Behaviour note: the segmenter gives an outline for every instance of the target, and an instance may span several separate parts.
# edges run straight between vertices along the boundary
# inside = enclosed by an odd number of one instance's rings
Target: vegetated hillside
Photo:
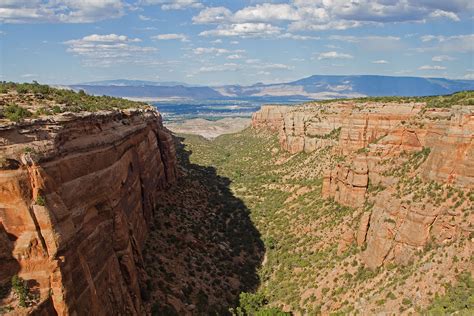
[[[212,142],[195,137],[187,137],[183,140],[191,154],[191,163],[215,167],[218,174],[231,180],[230,190],[249,208],[249,213],[265,244],[265,257],[259,270],[260,284],[256,294],[241,295],[242,309],[247,310],[274,307],[297,314],[357,313],[362,314],[390,313],[401,314],[430,312],[443,314],[458,311],[466,315],[474,312],[473,255],[474,189],[472,185],[472,107],[450,104],[445,98],[442,109],[428,107],[426,103],[410,104],[356,103],[320,105],[316,104],[284,109],[264,108],[254,118],[255,129],[249,129],[237,134],[220,136]]]
[[[36,82],[29,83],[0,82],[0,121],[1,119],[17,122],[23,119],[32,118],[45,117],[66,112],[78,113],[129,109],[129,108],[138,109],[150,108],[146,103],[136,102],[108,96],[92,96],[87,94],[81,89],[78,93],[68,89],[59,89],[53,88],[47,85],[43,85]]]

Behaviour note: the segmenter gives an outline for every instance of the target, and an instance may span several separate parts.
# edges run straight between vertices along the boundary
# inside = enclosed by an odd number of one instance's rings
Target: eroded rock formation
[[[291,108],[283,106],[273,106],[270,105],[266,106],[262,106],[260,110],[253,114],[252,121],[252,126],[255,128],[267,128],[273,131],[277,131],[281,129],[283,122],[284,114]]]
[[[469,226],[474,220],[472,213],[462,213],[471,207],[473,202],[466,198],[474,188],[474,107],[465,105],[448,108],[429,108],[425,103],[357,103],[350,101],[277,108],[270,107],[254,115],[254,127],[278,130],[281,147],[291,153],[308,152],[324,149],[332,151],[334,157],[339,157],[337,164],[328,165],[323,174],[322,195],[346,206],[365,209],[355,230],[357,245],[366,245],[362,258],[367,266],[374,268],[392,261],[405,264],[412,260],[415,253],[431,243],[444,243],[471,232]],[[353,232],[341,234],[340,250],[347,248]],[[270,118],[267,123],[261,121],[266,117]]]
[[[159,191],[176,180],[176,162],[174,144],[171,135],[162,125],[160,115],[153,109],[144,109],[74,114],[66,113],[16,124],[4,124],[0,129],[1,158],[0,185],[0,281],[4,285],[16,274],[29,282],[30,288],[39,294],[36,312],[47,314],[112,315],[123,314],[140,315],[144,314],[139,282],[144,273],[141,251],[147,234],[148,223],[152,218]]]

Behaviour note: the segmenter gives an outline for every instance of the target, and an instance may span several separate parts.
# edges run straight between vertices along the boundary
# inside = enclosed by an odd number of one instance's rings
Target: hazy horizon
[[[425,77],[419,76],[406,76],[400,75],[396,76],[373,74],[364,74],[342,75],[318,74],[314,74],[303,78],[299,78],[295,80],[305,79],[314,76],[320,76],[324,77],[335,76],[350,77],[348,76],[361,77],[378,77],[376,76],[383,77],[410,78],[440,79],[452,80],[469,81],[474,81],[474,79],[461,79],[442,77],[433,77],[429,76]],[[159,80],[145,80],[138,78],[110,78],[106,79],[93,81],[81,82],[74,83],[71,85],[90,84],[94,84],[103,82],[120,81],[140,81],[160,84],[165,83],[172,83],[178,85],[183,84],[187,85],[194,86],[194,85],[188,82],[177,81]],[[248,85],[269,84],[273,84],[277,82],[266,82],[262,81],[260,82],[249,83]],[[194,84],[197,86],[207,86],[202,84]],[[241,85],[238,83],[231,84],[233,83],[227,85]],[[294,81],[281,82],[277,83],[288,83]],[[58,83],[47,83],[50,84],[60,84]],[[219,86],[221,85],[214,85]],[[209,86],[215,86],[211,85]]]

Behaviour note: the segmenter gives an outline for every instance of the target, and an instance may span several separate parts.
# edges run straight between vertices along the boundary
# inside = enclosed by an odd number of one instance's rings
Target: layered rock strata
[[[312,104],[278,109],[274,106],[265,108],[262,112],[254,115],[254,128],[268,128],[278,130],[281,147],[291,153],[311,152],[326,148],[331,150],[339,163],[328,165],[323,175],[322,195],[346,206],[365,209],[352,233],[343,234],[340,246],[345,249],[353,233],[359,246],[367,245],[362,257],[367,266],[374,268],[388,262],[408,263],[415,253],[431,242],[442,243],[448,242],[462,235],[468,236],[471,232],[469,224],[474,222],[473,214],[465,211],[473,208],[474,187],[474,106],[454,106],[450,108],[429,108],[423,103],[398,104],[394,103],[358,103],[344,101],[324,104]],[[261,122],[267,116],[268,122]]]
[[[72,114],[68,113],[19,123],[4,124],[0,129],[1,159],[0,182],[0,261],[0,283],[5,284],[16,274],[28,281],[30,289],[39,295],[34,311],[45,314],[113,315],[122,314],[139,315],[144,313],[139,282],[144,273],[141,252],[147,233],[147,224],[152,218],[159,191],[176,180],[176,160],[172,136],[162,125],[160,115],[153,109]],[[12,304],[6,297],[3,303]]]

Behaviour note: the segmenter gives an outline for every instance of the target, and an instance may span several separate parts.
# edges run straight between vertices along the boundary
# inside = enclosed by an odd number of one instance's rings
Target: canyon
[[[255,272],[263,257],[263,245],[249,219],[245,205],[228,190],[228,179],[219,177],[213,170],[189,163],[189,154],[177,138],[163,125],[162,118],[156,108],[144,104],[106,97],[95,97],[34,84],[25,86],[28,92],[17,93],[18,85],[7,86],[8,92],[0,95],[0,314],[23,315],[146,315],[208,313],[228,313],[229,306],[236,306],[240,291],[254,291],[258,282]]]
[[[474,108],[471,94],[448,97],[433,105],[432,99],[361,99],[313,102],[295,106],[267,105],[253,115],[250,128],[210,140],[196,135],[173,135],[164,125],[156,109],[141,103],[55,90],[33,85],[27,93],[11,91],[0,96],[0,315],[150,315],[253,314],[257,312],[282,315],[349,314],[422,314],[428,311],[448,311],[450,307],[436,305],[440,296],[451,302],[452,289],[467,283],[460,297],[467,293],[463,310],[471,311],[474,232]]]

